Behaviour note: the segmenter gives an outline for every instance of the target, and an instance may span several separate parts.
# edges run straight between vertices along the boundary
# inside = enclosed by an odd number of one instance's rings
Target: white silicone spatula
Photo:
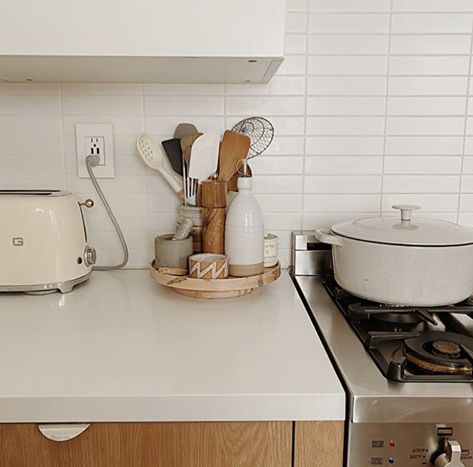
[[[220,139],[220,132],[208,132],[210,133],[205,133],[192,144],[189,172],[189,177],[201,180],[205,180],[216,172],[218,167],[218,163]]]
[[[177,194],[181,197],[183,196],[183,185],[182,178],[173,169],[163,149],[158,145],[146,134],[142,134],[137,139],[137,148],[139,153],[147,165],[151,168],[158,171]]]

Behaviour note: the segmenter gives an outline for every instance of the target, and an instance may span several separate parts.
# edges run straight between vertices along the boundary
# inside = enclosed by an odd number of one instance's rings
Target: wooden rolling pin
[[[202,238],[202,251],[205,253],[224,254],[224,241],[226,210],[227,186],[227,181],[213,179],[202,182],[203,225]]]
[[[226,208],[203,208],[203,218],[202,243],[202,251],[205,253],[224,254],[225,249],[224,238],[225,230]]]
[[[202,182],[201,186],[202,196],[202,206],[205,208],[226,208],[227,204],[227,182],[222,180],[210,179]]]

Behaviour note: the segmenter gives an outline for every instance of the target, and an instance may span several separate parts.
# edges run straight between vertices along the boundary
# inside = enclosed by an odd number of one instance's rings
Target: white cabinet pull
[[[72,440],[78,436],[86,430],[92,424],[88,423],[70,423],[68,424],[37,424],[38,428],[42,435],[51,440],[59,442]]]

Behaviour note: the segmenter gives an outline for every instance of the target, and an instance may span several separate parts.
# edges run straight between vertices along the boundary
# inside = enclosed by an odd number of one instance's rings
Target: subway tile
[[[286,34],[285,39],[285,54],[305,54],[307,50],[307,40],[305,35],[299,34]]]
[[[319,13],[315,14],[311,14],[309,18],[309,33],[325,34],[342,33],[346,34],[353,33],[389,33],[389,14],[383,14],[322,14]]]
[[[465,193],[473,193],[473,175],[463,175],[461,178],[461,190],[462,194]]]
[[[61,118],[58,116],[31,116],[27,115],[5,116],[0,115],[0,155],[53,155],[62,154],[63,150],[62,145]]]
[[[277,75],[304,75],[306,72],[306,65],[307,59],[305,55],[286,55],[285,59],[278,70]]]
[[[381,196],[378,194],[306,194],[304,197],[304,205],[305,209],[304,213],[317,212],[378,212],[380,205],[380,200]]]
[[[471,97],[469,97],[468,100],[468,115],[473,115],[473,98]]]
[[[465,95],[467,86],[467,77],[423,77],[409,76],[407,77],[391,77],[389,81],[389,91],[390,95]]]
[[[465,212],[473,212],[473,194],[461,194],[460,197],[460,211]]]
[[[307,17],[306,13],[296,12],[288,12],[286,16],[286,32],[291,33],[303,33],[307,31]]]
[[[470,34],[473,18],[471,15],[459,14],[397,14],[392,14],[392,33],[409,33],[413,34],[428,33],[463,33]]]
[[[59,96],[52,95],[48,96],[26,95],[22,96],[18,95],[2,95],[0,92],[0,115],[61,115],[61,108]]]
[[[132,175],[128,174],[122,175],[117,175],[112,179],[100,179],[100,186],[107,195],[114,193],[119,194],[127,194],[146,193],[146,185],[145,176],[144,173],[140,175]],[[87,178],[77,178],[75,174],[70,174],[68,177],[68,187],[71,191],[78,192],[83,192],[89,190],[92,182]]]
[[[228,115],[240,115],[244,116],[249,115],[303,115],[305,110],[305,101],[303,97],[275,97],[271,96],[265,97],[256,96],[254,97],[227,97],[227,111]]]
[[[393,35],[391,38],[391,54],[468,54],[470,50],[470,35],[452,35],[432,34],[430,35]]]
[[[385,110],[385,97],[347,97],[309,97],[307,101],[307,113],[310,115],[377,115],[384,114]]]
[[[61,91],[60,85],[53,83],[12,83],[0,82],[0,96],[59,96]]]
[[[264,95],[303,95],[305,92],[305,77],[301,76],[275,76],[269,84],[260,85],[252,84],[244,84],[226,85],[227,95],[232,96]]]
[[[144,84],[144,96],[151,96],[156,95],[169,96],[220,96],[225,94],[224,84],[154,84]]]
[[[460,177],[457,175],[385,175],[383,181],[383,193],[454,193],[458,192]]]
[[[282,194],[286,193],[291,194],[302,193],[302,176],[279,176],[271,175],[269,176],[259,176],[254,178],[254,186],[253,190],[255,194]]]
[[[303,136],[305,129],[305,120],[303,116],[272,116],[268,118],[274,127],[275,134],[278,136]],[[227,128],[232,128],[236,123],[243,118],[240,116],[230,116],[226,118]],[[222,124],[221,129],[224,125]]]
[[[384,117],[307,117],[307,135],[380,135],[384,134],[384,129],[385,121]]]
[[[288,194],[257,194],[255,196],[259,203],[263,212],[300,212],[302,204],[302,195]]]
[[[306,153],[314,155],[379,155],[383,153],[384,141],[383,137],[356,137],[350,136],[346,137],[334,136],[321,136],[317,137],[306,137]]]
[[[67,116],[74,115],[85,115],[89,116],[104,115],[127,116],[128,115],[142,115],[143,111],[142,104],[142,96],[98,96],[63,96],[63,114]]]
[[[466,134],[469,135],[473,135],[473,117],[468,117],[467,119],[466,130]]]
[[[145,96],[145,113],[148,115],[219,115],[223,113],[224,109],[224,96],[189,96],[185,97],[179,96]]]
[[[303,156],[269,156],[264,154],[262,155],[251,159],[250,164],[255,175],[268,175],[303,174]]]
[[[144,175],[146,172],[146,167],[144,161],[137,154],[127,155],[119,155],[115,154],[115,168],[117,176],[132,175]]]
[[[426,11],[453,12],[457,11],[464,12],[473,12],[473,6],[471,0],[393,0],[393,11],[406,11],[421,12]]]
[[[2,168],[0,171],[0,186],[4,189],[66,189],[66,184],[64,160],[61,154],[55,155],[40,155],[36,154],[27,156],[9,155],[0,155],[0,161]]]
[[[305,176],[305,193],[318,193],[322,194],[335,193],[341,194],[342,193],[350,194],[357,193],[379,193],[381,186],[381,175],[318,175],[316,176]]]
[[[468,135],[465,139],[465,154],[469,155],[473,155],[473,137],[469,136]]]
[[[289,12],[298,11],[306,11],[308,7],[307,2],[307,0],[288,0],[287,3],[287,9]]]
[[[465,111],[466,98],[462,97],[433,97],[429,96],[415,97],[399,97],[393,96],[388,98],[388,106],[387,111],[388,115],[446,115],[464,115]]]
[[[183,115],[179,116],[145,116],[145,129],[147,133],[159,135],[167,135],[167,138],[172,138],[177,125],[181,123],[191,123],[195,125],[200,132],[217,131],[224,128],[224,116],[202,116]],[[241,119],[237,118],[238,122]]]
[[[459,212],[458,215],[458,223],[462,225],[471,226],[473,226],[473,212]]]
[[[415,117],[411,116],[407,117],[393,117],[391,116],[387,118],[387,134],[392,135],[462,135],[464,128],[464,117]]]
[[[267,156],[294,155],[298,155],[303,154],[304,150],[304,137],[275,136],[269,146],[264,153]]]
[[[344,174],[353,175],[381,174],[383,169],[383,158],[380,156],[335,156],[311,156],[306,158],[305,170],[305,174],[333,175],[340,175]]]
[[[463,158],[463,162],[462,173],[465,174],[473,174],[473,157],[472,157],[469,155],[465,155]]]
[[[143,93],[143,86],[139,84],[113,83],[68,83],[61,85],[63,96],[141,96]]]
[[[462,164],[462,158],[453,156],[412,156],[406,157],[390,156],[386,156],[384,160],[384,174],[458,174],[461,172]]]
[[[359,12],[388,12],[390,9],[390,0],[357,0],[355,4],[352,0],[309,0],[309,7],[310,11],[335,12],[350,12],[354,11]]]
[[[302,228],[302,217],[300,213],[295,214],[291,213],[263,213],[264,217],[264,225],[266,231],[280,230],[284,229],[289,230],[298,230]]]
[[[344,54],[342,55],[359,54],[367,55],[376,54],[386,54],[388,50],[388,36],[386,35],[334,35],[311,35],[309,39],[309,54]]]
[[[393,204],[415,204],[420,206],[423,212],[427,213],[430,212],[453,212],[457,210],[458,200],[458,194],[429,194],[414,193],[410,194],[383,194],[382,203],[383,211],[391,211]]]
[[[312,213],[305,213],[303,217],[303,230],[324,229],[328,230],[333,225],[342,222],[352,221],[354,219],[361,219],[369,217],[372,217],[377,214],[372,211],[366,212],[361,212],[354,211],[350,212],[334,212]]]
[[[351,77],[337,77],[313,76],[308,78],[308,93],[316,95],[385,95],[386,91],[386,77],[363,77],[359,76]]]
[[[72,116],[63,116],[64,134],[67,135],[75,135],[75,125],[78,123],[111,123],[113,126],[114,135],[130,135],[137,136],[144,131],[144,121],[142,115],[138,116],[96,115],[76,115]]]
[[[463,137],[426,136],[388,136],[386,140],[386,153],[392,155],[462,155]]]
[[[390,75],[468,75],[469,61],[468,55],[458,56],[449,55],[445,56],[390,56]]]
[[[314,75],[382,75],[387,73],[387,56],[366,56],[358,55],[354,56],[346,55],[333,56],[327,55],[314,55],[309,56],[308,69],[308,73]]]

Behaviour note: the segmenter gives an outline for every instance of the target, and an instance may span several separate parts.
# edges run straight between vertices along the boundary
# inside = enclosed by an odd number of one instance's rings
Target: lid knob
[[[392,206],[393,209],[397,209],[401,211],[401,221],[404,222],[410,222],[412,217],[412,211],[421,209],[421,207],[417,205],[409,204],[396,204]]]

